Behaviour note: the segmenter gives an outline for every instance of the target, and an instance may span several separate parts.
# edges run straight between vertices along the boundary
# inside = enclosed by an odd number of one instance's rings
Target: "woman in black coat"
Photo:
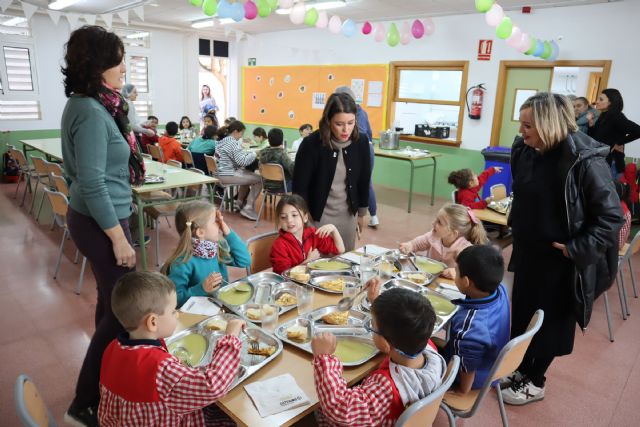
[[[617,270],[617,233],[623,222],[621,208],[605,158],[609,148],[578,131],[571,103],[565,96],[540,92],[526,101],[520,109],[520,137],[513,143],[511,163],[514,198],[510,215],[513,237],[513,251],[509,267],[514,272],[511,337],[524,333],[535,311],[542,308],[545,312],[543,325],[533,339],[518,370],[508,377],[512,385],[502,391],[504,401],[509,404],[522,405],[544,398],[545,374],[555,357],[570,354],[573,349],[576,322],[584,329],[588,324],[594,299],[612,284]]]
[[[639,138],[640,138],[640,126],[627,118],[622,112],[623,108],[623,100],[620,92],[616,89],[609,88],[604,90],[599,95],[596,103],[596,107],[601,113],[596,121],[592,113],[587,115],[589,128],[587,132],[592,138],[609,146],[610,152],[607,157],[607,161],[612,167],[612,171],[615,177],[624,172],[625,165],[624,160],[624,145]]]
[[[356,229],[363,230],[363,219],[367,212],[370,177],[371,173],[369,144],[367,136],[359,133],[356,124],[357,108],[355,102],[347,93],[334,93],[329,98],[325,106],[318,130],[306,137],[302,142],[296,156],[293,179],[293,192],[303,197],[307,203],[312,217],[318,227],[327,224],[334,224],[342,236],[346,251],[355,249]]]

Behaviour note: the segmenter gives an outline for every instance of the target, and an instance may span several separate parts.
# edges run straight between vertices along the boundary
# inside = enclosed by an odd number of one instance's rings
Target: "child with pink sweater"
[[[458,204],[447,204],[441,208],[433,224],[432,230],[409,241],[400,244],[399,248],[402,253],[421,252],[430,258],[444,263],[449,267],[441,274],[444,278],[455,279],[455,260],[460,252],[471,245],[486,244],[488,240],[484,229],[480,221],[476,218],[471,209]]]

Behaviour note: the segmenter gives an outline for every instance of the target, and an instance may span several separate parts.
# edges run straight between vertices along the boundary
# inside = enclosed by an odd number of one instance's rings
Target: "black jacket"
[[[567,214],[567,224],[570,240],[565,242],[569,256],[574,263],[573,292],[573,312],[580,327],[584,330],[590,321],[594,299],[611,286],[617,273],[618,249],[618,232],[623,222],[622,210],[605,157],[609,151],[608,147],[599,143],[581,132],[577,132],[568,135],[567,139],[561,143],[562,156],[558,166],[566,178],[564,191]],[[512,170],[517,167],[519,155],[527,148],[522,138],[517,138],[513,145],[511,161]]]
[[[622,112],[612,113],[614,112],[603,112],[598,118],[594,126],[588,128],[587,132],[590,137],[613,148],[614,145],[623,145],[640,138],[640,126],[627,118]],[[610,163],[615,162],[617,172],[621,173],[624,169],[624,153],[615,150],[608,153],[607,160]]]
[[[322,216],[331,187],[336,169],[338,154],[338,150],[323,146],[319,131],[315,131],[304,139],[299,148],[296,156],[293,179],[293,192],[304,198],[308,205],[311,216],[315,221],[319,221]],[[347,187],[349,210],[354,215],[360,210],[367,208],[371,172],[369,143],[366,135],[361,133],[359,140],[343,150],[343,155],[347,170]]]

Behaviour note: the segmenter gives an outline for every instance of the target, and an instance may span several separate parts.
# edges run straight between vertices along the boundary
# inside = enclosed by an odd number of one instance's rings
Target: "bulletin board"
[[[338,86],[347,86],[352,88],[359,104],[368,114],[374,139],[381,130],[386,130],[386,100],[388,80],[388,64],[367,64],[361,65],[276,66],[243,67],[243,88],[242,117],[245,122],[273,126],[296,128],[305,123],[311,123],[316,130],[322,114],[325,102]]]

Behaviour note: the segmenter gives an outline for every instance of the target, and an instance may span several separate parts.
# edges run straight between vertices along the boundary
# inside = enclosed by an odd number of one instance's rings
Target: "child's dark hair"
[[[111,301],[114,315],[126,330],[130,331],[136,329],[147,315],[154,313],[159,315],[163,314],[170,294],[177,292],[174,283],[167,277],[157,272],[129,272],[118,279],[112,292]]]
[[[448,177],[448,183],[453,185],[459,189],[467,189],[473,176],[473,172],[467,168],[456,171],[451,172]]]
[[[178,132],[178,124],[175,122],[171,121],[166,124],[165,129],[168,135],[171,136],[175,136]]]
[[[153,115],[149,115],[147,119],[148,120],[155,120],[159,122],[159,121],[158,117],[157,117]]]
[[[276,222],[277,222],[283,210],[286,205],[290,205],[294,207],[299,211],[301,215],[309,215],[309,210],[306,201],[300,196],[296,194],[282,196],[276,207]]]
[[[227,117],[224,121],[224,125],[227,126],[233,122],[238,120],[235,117],[231,116],[229,117]]]
[[[503,278],[504,272],[504,261],[500,252],[494,247],[490,245],[474,245],[466,248],[458,255],[456,260],[459,272],[461,277],[467,277],[474,284],[476,288],[483,292],[492,293],[497,289]]]
[[[372,314],[376,321],[378,331],[389,343],[393,347],[409,355],[417,354],[425,348],[434,328],[436,320],[436,314],[428,299],[419,293],[401,288],[394,288],[379,295],[372,304]]]
[[[258,127],[254,129],[252,133],[254,137],[261,137],[265,139],[267,139],[267,134],[264,128],[260,127]]]
[[[574,100],[582,102],[588,107],[591,105],[586,97],[578,97]]]
[[[239,131],[239,132],[243,131],[247,128],[246,127],[241,121],[236,120],[232,122],[227,126],[230,135],[232,133],[235,131]]]
[[[277,128],[271,128],[268,134],[268,137],[269,145],[273,147],[277,147],[282,145],[283,141],[283,132],[281,129]]]
[[[189,129],[193,127],[192,123],[189,117],[187,116],[182,116],[179,126],[180,130],[185,129]],[[188,121],[189,125],[185,128],[182,123],[185,119]]]
[[[306,129],[313,130],[313,126],[307,122],[299,127],[299,132],[301,133]]]
[[[216,135],[218,140],[221,140],[225,138],[230,134],[228,126],[223,126],[217,129]]]
[[[219,126],[219,124],[215,111],[211,111],[204,116],[210,118],[215,126]]]
[[[210,140],[214,138],[215,137],[218,130],[216,126],[206,126],[203,133],[203,139]]]

